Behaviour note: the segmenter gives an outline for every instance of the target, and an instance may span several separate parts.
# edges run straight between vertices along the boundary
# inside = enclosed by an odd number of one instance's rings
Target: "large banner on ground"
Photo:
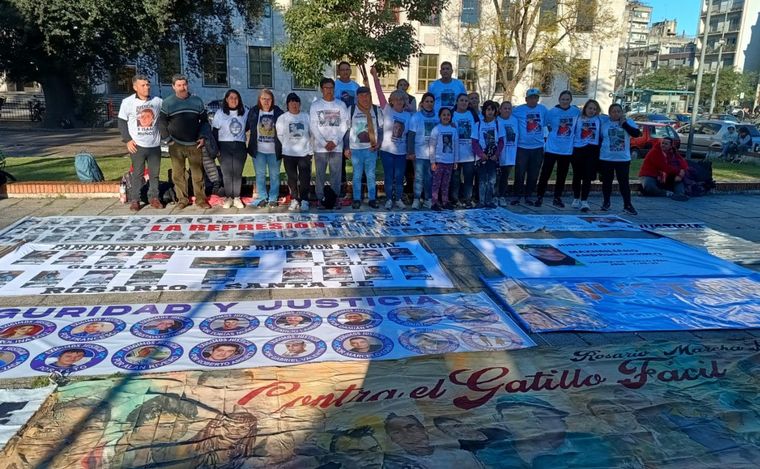
[[[5,445],[16,433],[32,416],[38,409],[51,393],[55,390],[56,386],[53,385],[44,387],[32,389],[0,389],[0,449],[2,449]],[[0,357],[0,366],[4,363]]]
[[[655,239],[601,238],[586,239],[578,238],[550,239],[480,239],[470,238],[471,242],[506,276],[521,278],[591,277],[670,276],[740,276],[751,275],[751,271],[715,257],[705,252],[666,238]]]
[[[67,217],[30,217],[20,220],[0,233],[0,244],[13,244],[20,241],[49,244],[86,242],[90,243],[143,244],[161,242],[175,243],[189,241],[224,241],[229,240],[248,241],[340,238],[371,238],[395,236],[417,236],[451,234],[479,234],[517,232],[534,232],[541,229],[561,231],[598,231],[638,229],[625,220],[612,216],[605,217],[591,216],[526,216],[513,213],[505,209],[478,209],[436,212],[424,211],[396,212],[360,212],[329,214],[276,214],[189,216]]]
[[[718,257],[740,264],[749,265],[760,264],[760,244],[735,236],[730,235],[710,228],[702,223],[652,223],[639,225],[639,228],[672,238],[703,249]]]
[[[111,374],[115,372],[247,368],[269,365],[283,365],[332,360],[379,360],[462,351],[483,351],[516,349],[536,345],[485,293],[420,296],[391,296],[184,304],[153,304],[0,308],[0,378],[37,376],[41,373]]]
[[[486,280],[486,284],[502,301],[505,306],[516,313],[528,330],[533,332],[584,331],[606,332],[760,328],[760,276],[749,277],[653,278],[601,278],[523,279],[503,278]]]
[[[71,384],[60,389],[20,436],[0,456],[0,469],[47,467],[88,468],[101,467],[394,468],[630,468],[751,468],[760,460],[760,402],[757,398],[760,375],[760,343],[753,339],[721,341],[645,342],[579,348],[522,350],[513,352],[456,354],[419,360],[307,365],[219,373],[211,371],[123,377]]]
[[[453,287],[434,255],[425,250],[417,240],[411,242],[315,244],[269,246],[241,246],[107,245],[79,244],[45,245],[29,244],[21,245],[0,260],[0,296],[111,293],[143,291],[167,291],[242,290],[268,288],[433,287]]]

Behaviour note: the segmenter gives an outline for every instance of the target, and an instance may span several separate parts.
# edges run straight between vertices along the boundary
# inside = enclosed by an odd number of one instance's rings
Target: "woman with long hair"
[[[604,212],[609,210],[611,205],[610,201],[613,178],[617,178],[620,192],[624,202],[624,212],[630,215],[638,215],[631,202],[631,197],[629,181],[629,174],[631,161],[630,148],[630,138],[640,136],[641,132],[634,121],[627,119],[622,107],[615,103],[608,108],[609,118],[602,122],[602,144],[600,154],[600,170],[602,177],[603,204],[601,208]]]
[[[274,104],[274,95],[271,90],[265,88],[260,91],[257,104],[249,111],[246,127],[250,132],[248,147],[248,153],[252,156],[255,170],[257,198],[252,202],[251,206],[262,208],[267,206],[274,207],[278,205],[280,178],[280,161],[282,157],[282,147],[276,136],[276,121],[283,114],[283,110]],[[269,173],[269,192],[266,185],[267,169]]]
[[[537,199],[534,206],[541,207],[548,182],[556,162],[557,170],[552,204],[556,207],[561,208],[565,206],[561,199],[573,151],[573,131],[575,123],[581,113],[577,107],[571,105],[573,98],[570,90],[564,90],[559,97],[559,104],[547,112],[547,126],[549,131],[545,146],[544,158],[537,188]]]
[[[588,201],[591,183],[596,177],[599,159],[601,136],[601,121],[599,114],[601,109],[599,104],[596,100],[590,99],[584,105],[580,115],[576,121],[573,133],[573,150],[571,161],[573,172],[572,187],[574,199],[571,206],[584,212],[588,212],[590,208]]]
[[[240,197],[243,170],[246,158],[246,134],[245,130],[248,112],[238,91],[230,88],[225,94],[221,110],[215,113],[212,123],[213,133],[219,146],[220,163],[224,182],[225,199],[223,203],[223,208],[228,209],[233,206],[241,210],[245,206]]]

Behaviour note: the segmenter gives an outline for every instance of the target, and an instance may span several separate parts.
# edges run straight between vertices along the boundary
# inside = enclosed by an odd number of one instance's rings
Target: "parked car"
[[[677,129],[684,125],[691,123],[691,114],[676,113],[669,116],[677,123],[673,127]]]
[[[641,136],[630,139],[630,151],[632,159],[636,159],[643,158],[652,147],[656,141],[666,137],[673,138],[676,149],[680,146],[681,140],[678,134],[669,124],[660,122],[638,122],[637,124],[641,132]]]
[[[754,149],[756,151],[760,150],[760,132],[756,127],[751,124],[738,124],[734,121],[718,120],[698,120],[694,127],[694,137],[692,149],[692,153],[706,155],[710,152],[720,152],[722,148],[722,141],[723,137],[728,131],[728,127],[734,127],[737,133],[742,128],[746,129],[752,137]],[[690,125],[685,125],[678,129],[677,133],[680,134],[682,142],[687,142],[689,133]]]
[[[627,116],[632,120],[636,122],[659,122],[667,124],[673,126],[678,122],[664,114],[652,113],[635,113]]]
[[[713,114],[708,118],[711,120],[729,121],[737,123],[739,122],[739,119],[735,116],[731,114]]]

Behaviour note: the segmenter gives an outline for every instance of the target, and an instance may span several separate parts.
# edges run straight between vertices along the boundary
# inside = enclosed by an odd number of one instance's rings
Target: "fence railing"
[[[0,94],[0,122],[42,122],[46,112],[46,103],[43,95],[17,94],[4,96]],[[82,116],[82,120],[89,123],[95,127],[102,127],[117,118],[119,105],[123,96],[114,97],[110,96],[103,96],[98,98],[95,104],[90,110],[87,116]],[[61,127],[68,127],[67,122],[62,122]]]

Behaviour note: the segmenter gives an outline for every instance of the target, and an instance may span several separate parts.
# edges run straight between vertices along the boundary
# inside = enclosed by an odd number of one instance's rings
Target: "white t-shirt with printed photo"
[[[517,120],[514,116],[510,116],[507,120],[497,116],[504,140],[504,146],[499,161],[500,166],[511,166],[516,164],[517,141],[519,133],[519,124]]]
[[[283,155],[297,157],[302,157],[312,154],[309,116],[303,112],[296,115],[289,112],[284,112],[278,119],[276,123],[277,136],[282,144],[282,151]]]
[[[430,152],[433,156],[432,160],[436,163],[441,163],[452,164],[458,162],[459,144],[459,137],[457,129],[450,125],[446,125],[438,124],[433,128],[429,142]]]
[[[122,101],[119,111],[118,118],[127,121],[129,135],[138,146],[146,148],[152,148],[160,146],[160,136],[157,123],[162,103],[162,99],[158,97],[153,97],[147,100],[142,100],[137,97],[136,94],[132,94]]]
[[[274,114],[272,111],[268,112],[259,111],[257,127],[257,151],[261,153],[272,154],[276,154],[275,145],[276,129],[275,125]]]
[[[459,141],[459,157],[458,162],[471,162],[475,160],[472,148],[471,135],[477,124],[473,115],[469,110],[461,113],[455,111],[452,115],[452,121],[458,131]]]
[[[618,121],[610,121],[608,117],[602,117],[602,142],[600,154],[600,160],[618,162],[631,161],[630,150],[630,136]],[[626,122],[629,127],[638,128],[634,121],[627,119]]]
[[[395,155],[407,155],[407,136],[411,119],[410,113],[405,111],[397,112],[389,105],[383,109],[384,120],[382,150]]]
[[[221,109],[214,114],[212,123],[212,127],[218,130],[218,141],[223,142],[246,142],[245,126],[248,112],[247,109],[242,116],[238,114],[238,111],[230,110],[230,114],[226,114]]]
[[[421,110],[412,116],[409,130],[415,132],[415,158],[429,160],[430,158],[430,148],[428,144],[431,139],[431,134],[433,129],[440,122],[436,114],[432,112],[430,116],[426,116]]]
[[[359,150],[372,148],[368,129],[367,116],[358,107],[354,107],[354,113],[352,117],[349,110],[350,121],[349,144],[350,149],[355,149]],[[370,110],[375,137],[375,141],[379,144],[379,132],[380,128],[384,123],[383,113],[381,108],[372,106]]]

